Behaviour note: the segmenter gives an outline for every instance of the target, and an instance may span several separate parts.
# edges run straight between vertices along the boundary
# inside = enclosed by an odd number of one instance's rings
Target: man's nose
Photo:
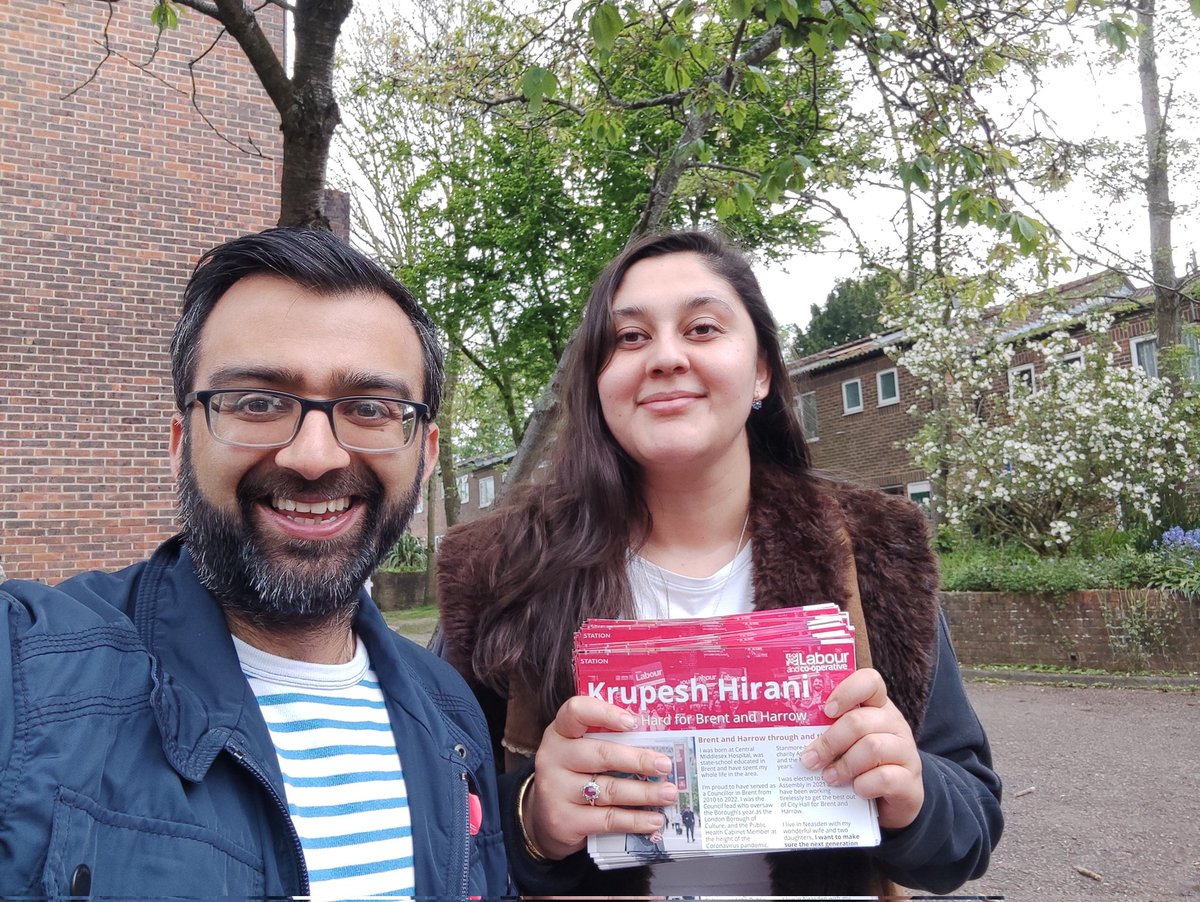
[[[348,467],[351,461],[350,455],[336,440],[330,419],[322,410],[310,410],[304,418],[298,433],[291,443],[276,452],[276,462],[279,466],[292,470],[308,480],[316,480],[328,472]]]

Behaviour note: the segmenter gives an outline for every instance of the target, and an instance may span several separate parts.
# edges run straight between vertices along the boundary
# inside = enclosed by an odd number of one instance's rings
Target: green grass
[[[431,619],[437,619],[438,613],[436,605],[428,605],[397,611],[387,611],[382,613],[389,624],[394,627],[407,622]]]

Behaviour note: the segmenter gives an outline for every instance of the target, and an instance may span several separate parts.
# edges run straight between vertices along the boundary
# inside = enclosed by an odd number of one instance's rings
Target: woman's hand
[[[876,799],[880,825],[888,829],[901,829],[911,824],[921,809],[924,799],[922,764],[912,732],[906,720],[889,698],[883,678],[875,669],[861,669],[850,675],[833,690],[824,707],[825,713],[837,720],[802,753],[801,762],[808,770],[821,770],[824,781],[832,786],[852,785],[857,796]]]
[[[660,779],[672,771],[672,761],[659,753],[584,735],[591,726],[614,732],[637,730],[637,718],[624,709],[595,698],[576,696],[565,702],[544,734],[536,755],[534,782],[525,797],[522,815],[528,835],[547,858],[560,859],[585,847],[587,835],[603,833],[652,833],[663,830],[665,820],[660,812],[639,810],[642,806],[663,806],[675,803],[679,793],[674,783]],[[593,805],[589,803],[583,788],[594,780],[599,789]],[[607,775],[609,771],[659,778],[651,781]]]

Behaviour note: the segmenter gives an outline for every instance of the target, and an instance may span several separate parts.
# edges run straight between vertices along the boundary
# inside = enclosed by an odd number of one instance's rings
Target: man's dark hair
[[[363,291],[379,291],[395,300],[410,319],[423,348],[424,398],[413,399],[429,405],[431,417],[436,416],[441,400],[444,364],[432,322],[408,289],[374,261],[327,231],[303,228],[276,228],[236,238],[209,251],[199,260],[184,293],[183,309],[171,340],[171,353],[173,386],[177,407],[183,411],[185,395],[192,390],[203,325],[217,302],[239,279],[258,274],[276,275],[319,295]]]

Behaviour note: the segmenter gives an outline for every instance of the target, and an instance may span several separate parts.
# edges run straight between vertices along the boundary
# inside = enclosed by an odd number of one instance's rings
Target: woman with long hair
[[[937,570],[922,513],[907,500],[827,479],[812,472],[775,324],[746,258],[721,238],[702,231],[648,236],[633,243],[606,267],[594,285],[560,385],[563,419],[547,477],[513,490],[493,514],[451,531],[441,545],[438,578],[445,654],[476,688],[496,743],[512,873],[524,893],[625,894],[730,891],[739,895],[879,893],[893,882],[944,893],[983,873],[1002,828],[999,779],[992,770],[988,743],[963,689],[937,598]],[[825,701],[834,725],[797,756],[829,782],[876,800],[884,841],[875,848],[804,851],[673,862],[645,868],[599,872],[586,855],[586,837],[595,833],[655,833],[664,827],[657,809],[677,803],[678,790],[668,781],[617,776],[660,777],[672,768],[666,756],[585,736],[589,726],[618,731],[636,728],[624,709],[574,693],[571,659],[573,634],[586,618],[698,617],[793,606],[828,599],[849,611],[868,640],[858,657],[872,662],[845,679]]]

